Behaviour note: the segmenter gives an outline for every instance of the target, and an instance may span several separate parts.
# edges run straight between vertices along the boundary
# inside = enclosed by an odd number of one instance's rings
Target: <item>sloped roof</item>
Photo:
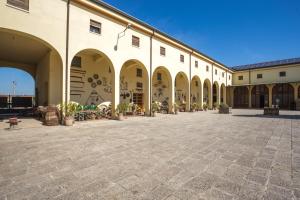
[[[274,61],[264,62],[253,64],[244,65],[236,66],[232,67],[233,70],[239,71],[253,69],[265,68],[272,67],[288,65],[293,64],[300,64],[300,56],[299,58],[295,58],[279,60]]]

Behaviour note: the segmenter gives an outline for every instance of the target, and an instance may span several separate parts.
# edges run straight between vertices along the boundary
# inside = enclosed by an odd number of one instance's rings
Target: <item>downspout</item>
[[[150,87],[149,85],[150,91],[150,99],[149,97],[150,101],[150,116],[152,116],[152,100],[153,102],[152,95],[152,75],[153,55],[152,51],[153,49],[153,37],[155,33],[155,32],[153,29],[152,35],[150,37],[150,78],[149,76],[150,80]]]
[[[69,55],[69,23],[70,19],[69,21],[70,5],[70,0],[68,0],[67,3],[67,19],[66,24],[67,22],[66,27],[66,68],[65,66],[66,70],[65,85],[65,102],[68,102],[68,89],[69,69],[68,65]]]
[[[214,104],[214,91],[213,93],[214,89],[213,91],[214,85],[214,63],[212,63],[212,76],[211,91],[211,99],[212,103],[211,101],[212,108],[211,109],[213,108]]]
[[[189,96],[190,100],[189,105],[190,103],[189,108],[191,112],[192,109],[192,96],[191,92],[192,84],[191,86],[192,82],[191,71],[192,65],[191,67],[192,63],[191,60],[193,52],[194,51],[191,51],[189,57],[190,57],[189,62],[189,80],[190,78],[189,83]]]

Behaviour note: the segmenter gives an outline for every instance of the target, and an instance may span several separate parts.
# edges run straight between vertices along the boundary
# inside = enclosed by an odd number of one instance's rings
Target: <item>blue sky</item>
[[[300,57],[300,0],[217,0],[213,1],[203,0],[179,1],[169,0],[128,0],[124,1],[116,0],[104,0],[108,3],[180,40],[221,62],[228,66],[232,66],[287,58]],[[34,84],[30,75],[13,70],[4,70],[0,68],[0,93],[7,93],[11,91],[11,81],[17,80],[17,92],[20,94],[24,93],[28,94],[32,94],[34,90]]]

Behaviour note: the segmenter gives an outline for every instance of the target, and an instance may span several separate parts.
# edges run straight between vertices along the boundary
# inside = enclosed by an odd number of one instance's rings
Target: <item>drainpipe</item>
[[[213,109],[214,103],[214,94],[213,90],[214,84],[214,63],[212,63],[212,76],[211,91],[211,103]]]
[[[189,62],[189,80],[190,78],[189,83],[189,98],[190,100],[189,105],[190,103],[189,107],[190,111],[192,110],[192,106],[191,104],[192,100],[191,91],[192,85],[191,87],[192,81],[191,72],[192,64],[191,59],[193,52],[194,51],[191,51],[189,57],[190,57]]]
[[[153,63],[153,51],[152,53],[153,47],[153,37],[155,33],[154,29],[152,32],[152,35],[150,37],[150,87],[149,85],[150,91],[150,99],[149,97],[150,101],[150,116],[152,116],[152,100],[153,102],[152,95],[152,69],[153,65],[152,67]]]
[[[69,21],[70,5],[70,0],[68,0],[67,3],[67,11],[66,32],[66,65],[65,70],[66,68],[65,86],[65,102],[68,102],[68,89],[69,69],[68,65],[69,55]]]

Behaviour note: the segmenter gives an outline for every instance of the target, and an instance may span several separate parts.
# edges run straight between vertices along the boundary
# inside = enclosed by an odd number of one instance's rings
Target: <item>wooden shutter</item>
[[[29,10],[29,0],[7,0],[7,4],[20,8],[25,10]]]

